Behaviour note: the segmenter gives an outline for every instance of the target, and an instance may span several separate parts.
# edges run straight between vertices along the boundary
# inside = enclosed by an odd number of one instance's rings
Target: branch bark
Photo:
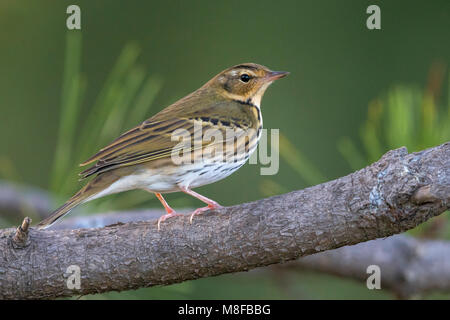
[[[376,265],[380,267],[382,289],[388,289],[395,294],[398,298],[405,299],[420,297],[430,292],[450,292],[450,241],[418,239],[403,235],[396,235],[386,238],[378,239],[326,251],[303,257],[297,260],[272,266],[275,273],[284,270],[298,272],[305,270],[325,273],[365,282],[368,277],[367,266]],[[103,213],[89,216],[71,216],[53,227],[58,230],[84,228],[97,228],[113,224],[119,221],[123,222],[142,221],[156,219],[164,213],[160,210],[135,210],[131,211]]]
[[[450,142],[430,149],[410,154],[403,148],[388,152],[377,162],[363,169],[341,178],[299,191],[205,213],[195,218],[191,226],[187,216],[169,219],[162,224],[162,230],[158,233],[155,220],[112,225],[104,228],[68,230],[28,230],[28,238],[24,247],[13,246],[15,229],[0,230],[0,298],[7,299],[30,298],[51,298],[116,290],[124,290],[156,285],[164,285],[231,272],[245,271],[254,268],[296,259],[302,256],[404,232],[445,211],[450,208]],[[67,268],[72,265],[80,266],[81,273],[81,288],[77,290],[69,289],[67,285],[68,274]]]

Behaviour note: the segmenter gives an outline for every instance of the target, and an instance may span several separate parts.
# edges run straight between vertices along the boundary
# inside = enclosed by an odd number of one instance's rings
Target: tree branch
[[[381,270],[381,279],[382,289],[388,289],[401,299],[412,298],[436,291],[450,292],[450,242],[435,240],[423,240],[403,235],[395,235],[388,238],[373,240],[354,245],[326,251],[303,257],[294,261],[273,266],[275,272],[282,270],[302,271],[306,270],[326,273],[365,282],[369,275],[366,271],[368,266],[373,265],[379,266]],[[156,219],[164,213],[160,210],[135,210],[131,211],[103,213],[89,216],[71,216],[53,227],[58,230],[82,228],[97,228],[116,223],[118,221],[124,222],[141,221]]]
[[[45,191],[35,187],[23,186],[0,180],[0,215],[15,219],[19,216],[23,218],[27,215],[33,214],[39,218],[45,217],[51,209],[51,200],[49,194]]]
[[[379,239],[340,248],[304,257],[276,267],[279,268],[298,271],[303,269],[327,273],[348,278],[356,279],[365,282],[369,275],[366,271],[368,266],[373,265],[379,266],[381,271],[381,289],[391,289],[399,298],[410,298],[420,296],[431,291],[450,292],[450,245],[449,241],[429,240],[420,240],[402,235],[397,235],[384,239]]]
[[[296,259],[302,256],[403,232],[450,208],[450,142],[440,146],[416,153],[408,154],[405,148],[390,151],[377,162],[363,169],[344,177],[299,191],[205,213],[195,218],[191,226],[188,217],[177,217],[164,221],[161,232],[157,232],[156,221],[133,222],[94,229],[29,231],[27,245],[21,248],[11,245],[16,229],[0,229],[0,298],[16,299],[21,298],[49,298],[171,284],[187,280],[240,271]],[[66,281],[70,275],[66,269],[72,265],[79,266],[81,271],[81,289],[68,289]]]

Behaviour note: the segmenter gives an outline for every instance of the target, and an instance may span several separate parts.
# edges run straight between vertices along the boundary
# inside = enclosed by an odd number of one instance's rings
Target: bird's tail
[[[50,216],[40,222],[36,227],[39,229],[44,229],[49,227],[60,218],[67,214],[75,207],[80,204],[84,202],[87,198],[84,194],[80,194],[80,192],[78,192],[64,204],[53,212]]]
[[[100,192],[104,190],[117,180],[117,177],[111,174],[109,175],[103,175],[98,175],[98,176],[92,180],[73,196],[64,204],[53,212],[50,216],[41,221],[36,227],[39,229],[45,229],[51,226],[55,222],[62,217],[70,212],[74,208],[79,205],[93,199],[97,197]]]

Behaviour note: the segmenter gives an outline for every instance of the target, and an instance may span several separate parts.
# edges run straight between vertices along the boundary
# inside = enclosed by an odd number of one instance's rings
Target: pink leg
[[[187,188],[183,187],[181,187],[181,191],[194,197],[207,204],[207,206],[205,207],[199,208],[194,211],[191,215],[190,219],[190,223],[192,223],[193,217],[203,212],[208,210],[213,209],[221,208],[222,206],[216,202],[193,191]]]
[[[167,213],[159,218],[158,221],[158,232],[160,229],[160,223],[171,217],[177,216],[181,216],[181,214],[177,214],[168,204],[165,200],[160,193],[155,193],[156,196],[160,201],[164,207]]]

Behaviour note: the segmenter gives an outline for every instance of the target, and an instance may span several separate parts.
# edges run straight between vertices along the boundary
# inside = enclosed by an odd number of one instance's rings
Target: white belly
[[[179,186],[183,186],[191,188],[195,188],[215,182],[225,178],[230,175],[237,170],[243,165],[245,164],[245,160],[240,162],[232,163],[212,163],[201,165],[197,165],[193,164],[186,168],[185,173],[177,184]]]
[[[167,169],[150,169],[131,175],[121,178],[106,189],[95,195],[88,200],[96,199],[107,195],[135,189],[145,189],[149,191],[160,193],[180,192],[180,187],[194,188],[209,184],[220,180],[230,175],[244,165],[246,161],[239,161],[241,162],[231,163],[224,162],[218,163],[196,163],[179,167],[169,173]]]

